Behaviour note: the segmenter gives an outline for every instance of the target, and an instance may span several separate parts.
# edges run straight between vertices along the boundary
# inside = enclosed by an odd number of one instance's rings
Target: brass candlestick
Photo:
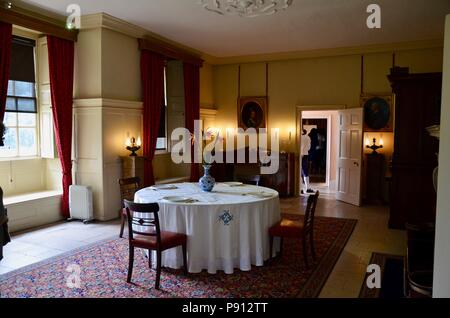
[[[136,139],[134,137],[130,137],[132,138],[127,141],[127,145],[126,149],[130,151],[131,151],[130,157],[131,156],[137,156],[136,152],[141,148],[141,143],[139,138],[137,142],[136,143]]]
[[[383,148],[383,145],[382,144],[378,145],[376,145],[376,138],[373,138],[373,144],[371,145],[366,145],[366,148],[368,148],[373,150],[372,154],[378,154],[376,150]]]

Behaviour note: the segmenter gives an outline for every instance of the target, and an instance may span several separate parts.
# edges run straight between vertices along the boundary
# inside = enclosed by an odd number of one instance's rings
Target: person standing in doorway
[[[303,129],[301,139],[301,162],[302,160],[301,169],[302,167],[301,172],[304,186],[304,190],[301,190],[301,193],[311,193],[315,192],[313,190],[309,188],[309,154],[311,147],[311,140],[307,133],[306,129]]]

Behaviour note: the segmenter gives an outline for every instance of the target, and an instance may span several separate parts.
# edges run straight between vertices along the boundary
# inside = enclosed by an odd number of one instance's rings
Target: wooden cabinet
[[[385,180],[385,156],[381,154],[377,153],[371,153],[365,155],[365,168],[364,172],[365,178],[365,202],[371,204],[383,204],[385,200],[384,199],[384,194],[383,192]]]
[[[398,73],[393,69],[392,74],[388,76],[395,94],[395,128],[394,151],[392,162],[392,172],[390,202],[390,214],[389,225],[393,228],[404,228],[406,222],[413,224],[435,223],[436,193],[433,186],[432,175],[434,169],[438,164],[436,155],[439,145],[438,140],[428,134],[426,128],[440,123],[441,94],[442,84],[442,73],[412,74],[405,72]]]
[[[127,156],[125,157],[121,157],[122,163],[122,178],[138,177],[141,179],[141,183],[145,182],[144,181],[144,157],[139,157]]]
[[[277,190],[279,193],[280,197],[290,197],[295,195],[295,153],[280,153],[279,162],[279,169],[277,173],[269,175],[261,175],[261,185]]]
[[[279,168],[277,173],[268,175],[260,175],[260,182],[259,185],[274,189],[279,192],[280,197],[289,197],[295,195],[295,154],[283,152],[279,154]],[[233,164],[229,163],[220,164],[216,163],[212,165],[211,173],[217,182],[236,181],[236,176],[253,175],[259,175],[261,168],[258,163],[237,163]],[[235,162],[237,162],[237,154],[235,151]],[[248,150],[246,150],[246,158],[248,158]]]

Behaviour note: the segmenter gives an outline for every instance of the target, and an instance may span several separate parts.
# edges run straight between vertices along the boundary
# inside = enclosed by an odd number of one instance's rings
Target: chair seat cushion
[[[303,233],[303,223],[299,221],[297,221],[286,219],[282,219],[282,220],[273,226],[269,229],[269,235],[273,237],[301,237]]]
[[[161,231],[161,246],[162,250],[168,249],[187,243],[187,237],[185,234],[165,231]],[[150,249],[156,249],[157,247],[156,241],[156,236],[137,235],[133,235],[132,244],[137,247],[145,248]]]

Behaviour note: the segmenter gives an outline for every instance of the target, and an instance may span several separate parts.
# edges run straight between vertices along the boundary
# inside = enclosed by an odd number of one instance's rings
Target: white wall
[[[444,62],[443,71],[443,89],[440,140],[439,163],[439,172],[437,210],[434,272],[433,297],[450,297],[450,223],[450,141],[450,15],[447,15],[446,21],[445,32]]]

